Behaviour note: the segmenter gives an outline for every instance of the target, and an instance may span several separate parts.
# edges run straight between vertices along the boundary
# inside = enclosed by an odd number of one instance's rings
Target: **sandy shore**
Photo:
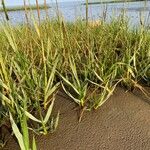
[[[69,98],[65,96],[61,96],[62,93],[58,96],[55,105],[55,109],[54,111],[59,109],[61,112],[59,126],[56,132],[52,134],[48,134],[47,136],[38,136],[37,138],[38,150],[150,150],[150,107],[148,99],[141,95],[139,91],[134,92],[136,93],[126,92],[124,89],[118,88],[117,89],[114,94],[102,107],[95,111],[89,113],[85,113],[80,124],[78,121],[78,111],[74,109],[76,106]],[[2,150],[19,150],[19,148],[12,138],[10,139],[6,147]]]

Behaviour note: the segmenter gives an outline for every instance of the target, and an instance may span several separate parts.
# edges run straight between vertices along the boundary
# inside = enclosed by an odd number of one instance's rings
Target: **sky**
[[[5,0],[6,6],[18,6],[23,5],[23,0]],[[72,0],[57,0],[59,2],[71,2]],[[36,0],[29,0],[30,2],[30,4],[35,4],[36,2]],[[39,2],[39,4],[43,4],[44,2],[44,0],[38,0]],[[55,2],[55,0],[47,0],[47,3]],[[72,1],[80,1],[78,0],[74,0]],[[29,1],[27,0],[26,0],[27,2]]]

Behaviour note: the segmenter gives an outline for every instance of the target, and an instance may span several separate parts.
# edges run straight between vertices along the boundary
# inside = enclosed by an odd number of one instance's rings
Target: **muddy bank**
[[[56,100],[55,107],[56,110],[60,109],[61,113],[60,119],[59,126],[56,132],[52,134],[48,134],[47,136],[38,136],[37,138],[38,150],[150,150],[150,108],[149,101],[145,97],[141,96],[140,92],[138,91],[134,93],[126,92],[124,89],[118,88],[117,89],[114,94],[102,107],[95,111],[89,113],[85,113],[82,119],[82,123],[78,123],[78,112],[76,109],[76,105],[67,97],[60,93]],[[3,150],[9,150],[13,149],[15,150],[19,150],[17,145],[12,138]]]

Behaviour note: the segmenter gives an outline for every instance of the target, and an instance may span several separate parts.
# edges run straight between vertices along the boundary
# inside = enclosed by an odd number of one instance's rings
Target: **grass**
[[[97,23],[91,22],[87,20],[86,22],[79,20],[73,23],[64,22],[60,17],[57,21],[47,19],[45,22],[40,23],[33,19],[33,25],[27,24],[13,27],[7,23],[1,24],[0,31],[0,95],[1,99],[0,104],[0,127],[6,126],[15,135],[22,150],[36,149],[36,142],[33,135],[33,142],[29,142],[31,138],[28,134],[31,132],[39,134],[46,134],[54,131],[58,125],[59,117],[59,110],[57,115],[53,117],[52,112],[56,95],[59,89],[63,88],[64,92],[75,102],[79,105],[81,109],[89,111],[93,109],[97,109],[105,103],[118,85],[126,88],[131,91],[138,87],[146,97],[148,95],[142,86],[150,86],[150,32],[142,23],[138,29],[130,28],[128,22],[121,14],[118,18],[114,19],[109,23],[102,20]]]
[[[7,12],[12,11],[24,11],[25,10],[24,6],[15,6],[13,7],[7,7]],[[37,8],[37,6],[35,5],[29,5],[31,6],[26,6],[26,9],[28,10],[32,9],[30,10],[36,10]],[[45,5],[39,5],[39,9],[45,9],[45,6]],[[4,11],[1,7],[0,10],[0,12],[3,12]],[[50,7],[48,4],[46,7],[49,8],[50,8]]]

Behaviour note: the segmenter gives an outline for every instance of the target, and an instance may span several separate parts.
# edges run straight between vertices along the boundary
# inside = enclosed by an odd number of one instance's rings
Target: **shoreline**
[[[13,7],[9,7],[5,8],[7,9],[7,12],[14,11],[24,11],[25,9],[26,8],[23,6],[17,6]],[[27,8],[27,10],[31,10],[29,9],[33,10],[36,10],[37,8],[37,6],[36,5],[33,5],[25,7]],[[45,6],[45,5],[39,5],[39,9],[42,9],[40,10],[45,9]],[[4,12],[3,8],[0,8],[0,12]],[[50,7],[48,4],[46,7],[49,8],[50,8]]]
[[[144,0],[112,0],[108,1],[104,2],[105,1],[101,2],[103,1],[99,2],[89,2],[88,5],[92,5],[101,4],[106,4],[119,3],[131,2],[135,2],[146,1]],[[86,3],[81,4],[84,5],[86,5]]]

